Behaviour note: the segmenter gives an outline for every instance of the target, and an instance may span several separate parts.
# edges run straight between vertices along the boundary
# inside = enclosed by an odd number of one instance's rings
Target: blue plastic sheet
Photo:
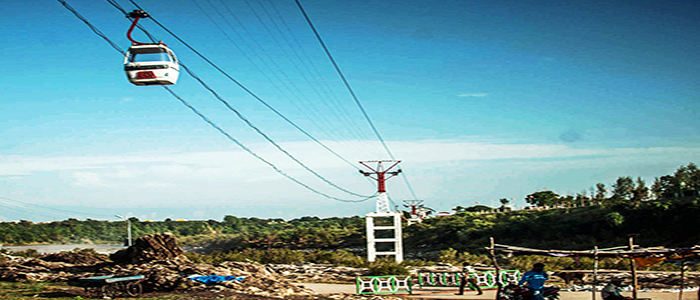
[[[208,275],[204,276],[193,276],[188,278],[190,279],[198,282],[205,283],[212,283],[228,281],[236,281],[240,282],[244,280],[245,276],[227,276],[211,275]]]

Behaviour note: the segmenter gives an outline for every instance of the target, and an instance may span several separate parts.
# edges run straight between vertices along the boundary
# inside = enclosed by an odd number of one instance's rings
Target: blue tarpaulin
[[[245,276],[227,276],[211,275],[207,275],[205,276],[195,276],[189,277],[189,279],[203,283],[211,283],[229,281],[236,281],[240,282],[244,280]]]

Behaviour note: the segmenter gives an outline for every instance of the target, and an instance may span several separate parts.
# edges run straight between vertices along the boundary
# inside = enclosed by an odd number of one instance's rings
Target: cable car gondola
[[[127,36],[132,43],[132,45],[127,52],[124,61],[124,69],[128,79],[132,84],[140,86],[149,85],[171,85],[177,82],[179,75],[179,65],[175,54],[163,42],[155,43],[141,43],[136,41],[131,38],[131,34],[139,19],[148,17],[148,14],[143,11],[135,10],[129,14],[134,20],[127,34]]]
[[[164,44],[144,44],[131,46],[127,52],[124,62],[124,69],[129,80],[132,84],[141,86],[144,85],[171,85],[177,82],[179,75],[179,67],[177,59],[172,51]]]

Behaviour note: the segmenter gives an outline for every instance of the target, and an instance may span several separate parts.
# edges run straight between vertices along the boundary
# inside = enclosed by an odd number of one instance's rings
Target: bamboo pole
[[[637,291],[638,283],[637,276],[636,261],[632,258],[634,257],[631,253],[629,257],[632,279],[632,297],[633,299],[637,299]],[[632,236],[630,236],[629,239],[629,245],[630,251],[634,251],[634,240]]]
[[[495,275],[496,280],[497,290],[495,297],[496,300],[498,300],[499,296],[501,292],[502,288],[500,281],[500,267],[496,258],[495,251],[495,245],[494,238],[490,236],[490,249],[489,253],[494,264],[496,277]]]
[[[593,275],[592,294],[592,300],[596,300],[596,294],[597,290],[596,289],[598,281],[597,277],[598,265],[598,246],[594,246],[594,266]]]
[[[682,258],[681,261],[681,265],[680,284],[680,288],[678,300],[682,300],[684,286],[685,268],[685,258]]]

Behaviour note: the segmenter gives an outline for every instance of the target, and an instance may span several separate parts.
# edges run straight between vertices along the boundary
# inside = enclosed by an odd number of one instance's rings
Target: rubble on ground
[[[41,258],[24,258],[0,253],[0,281],[70,282],[77,283],[79,278],[113,275],[118,277],[123,276],[144,275],[142,283],[144,291],[167,292],[172,291],[185,292],[209,291],[214,293],[221,291],[266,297],[283,298],[312,295],[313,291],[292,282],[353,283],[356,277],[367,274],[367,268],[340,267],[324,264],[293,264],[265,265],[249,262],[227,262],[215,264],[194,263],[189,260],[170,234],[148,235],[136,240],[134,246],[113,254],[110,261],[103,256],[87,251],[64,252],[47,255]],[[639,277],[640,286],[650,288],[676,288],[680,282],[679,272],[640,272]],[[243,281],[230,281],[204,284],[189,279],[190,276],[214,275],[244,277]],[[462,268],[444,264],[434,266],[408,267],[414,277],[419,272],[459,272]],[[374,296],[337,293],[326,297],[337,300],[349,300],[388,299],[392,296]],[[599,282],[605,282],[613,278],[629,278],[629,272],[621,271],[608,271],[598,275]],[[685,280],[686,285],[700,285],[700,274],[687,274]],[[592,274],[583,272],[580,279],[587,283],[592,282]],[[552,276],[552,283],[565,282],[556,276]],[[485,269],[477,266],[477,270]]]
[[[168,234],[160,234],[143,237],[136,240],[133,246],[112,255],[112,263],[84,251],[64,252],[45,256],[49,261],[39,258],[29,259],[3,254],[0,265],[0,280],[5,281],[66,282],[78,284],[80,278],[112,275],[116,277],[139,275],[143,275],[144,279],[141,283],[145,291],[165,292],[183,290],[210,290],[223,289],[234,292],[266,297],[280,297],[311,295],[313,291],[302,286],[294,284],[271,267],[255,263],[239,262],[227,262],[216,264],[193,263],[184,256],[184,252],[176,243],[173,236]],[[188,279],[189,276],[215,275],[245,277],[242,281],[219,282],[212,284],[204,284]],[[95,264],[86,263],[91,261]]]
[[[110,259],[117,264],[136,264],[145,263],[158,260],[165,260],[176,259],[189,261],[184,255],[185,252],[177,243],[175,236],[169,233],[163,234],[157,234],[147,235],[139,238],[134,241],[134,245],[126,249],[118,251],[110,255]]]
[[[107,262],[110,260],[104,255],[94,253],[87,251],[76,251],[72,252],[62,252],[50,254],[43,256],[40,260],[51,262],[62,262],[80,266],[93,265]]]

